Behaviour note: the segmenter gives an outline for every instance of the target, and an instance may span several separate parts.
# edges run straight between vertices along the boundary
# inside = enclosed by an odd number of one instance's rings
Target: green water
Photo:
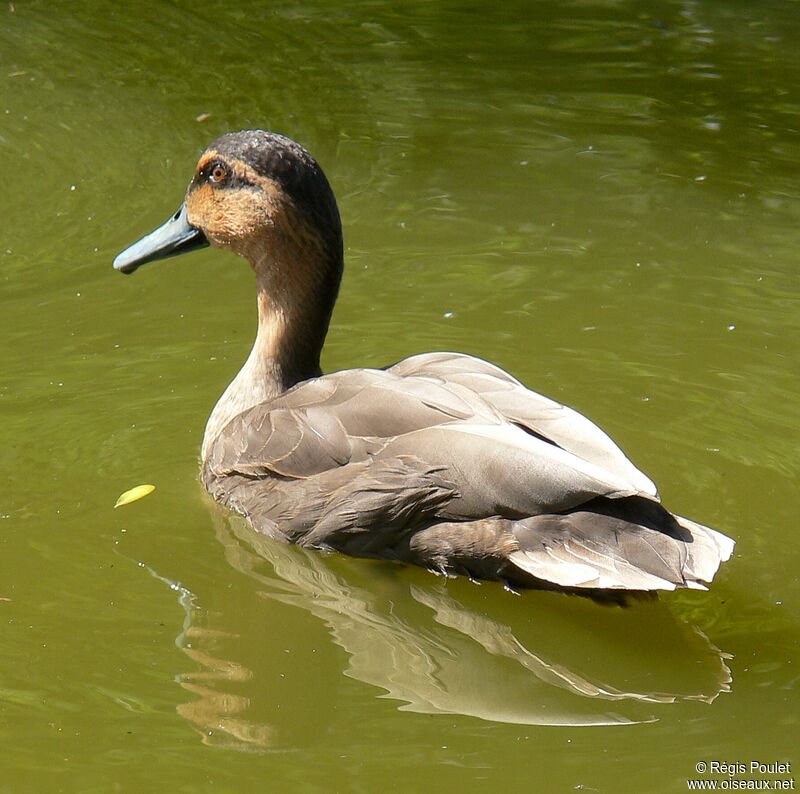
[[[800,4],[793,2],[325,3],[52,3],[19,1],[0,7],[0,153],[2,164],[0,274],[0,792],[215,791],[684,791],[697,762],[800,761],[800,636],[797,529],[800,194]],[[253,282],[243,262],[211,250],[145,268],[128,279],[110,269],[113,255],[175,211],[203,146],[222,132],[256,125],[298,138],[319,158],[337,192],[346,229],[347,270],[325,354],[326,369],[385,364],[418,351],[453,348],[492,359],[536,389],[581,409],[611,433],[659,485],[668,506],[736,537],[738,549],[708,593],[681,592],[623,609],[552,593],[510,594],[497,585],[441,580],[424,571],[274,546],[210,504],[197,479],[197,453],[207,413],[246,355],[254,332]],[[149,481],[155,494],[113,511],[121,491]]]

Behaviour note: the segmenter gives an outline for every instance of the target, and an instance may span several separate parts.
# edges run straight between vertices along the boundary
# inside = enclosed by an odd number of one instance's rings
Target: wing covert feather
[[[389,370],[405,376],[434,376],[472,390],[507,419],[519,424],[544,437],[566,450],[628,480],[639,491],[657,499],[659,494],[652,481],[636,468],[609,436],[592,422],[573,409],[528,389],[520,382],[493,364],[465,354],[441,352],[410,357],[392,366]]]
[[[208,462],[214,471],[255,477],[279,476],[303,479],[374,457],[415,456],[435,467],[445,467],[461,495],[444,515],[466,519],[497,515],[518,517],[568,509],[601,494],[613,498],[649,492],[640,481],[642,476],[631,466],[603,466],[608,455],[579,456],[566,444],[556,444],[542,429],[554,415],[559,417],[568,409],[525,388],[493,365],[458,354],[434,354],[405,360],[388,371],[353,370],[313,379],[237,416],[214,445]],[[520,418],[523,411],[504,417],[491,400],[503,406],[509,395],[530,412],[537,405],[539,424],[534,428]],[[596,430],[592,424],[575,413],[580,422]]]

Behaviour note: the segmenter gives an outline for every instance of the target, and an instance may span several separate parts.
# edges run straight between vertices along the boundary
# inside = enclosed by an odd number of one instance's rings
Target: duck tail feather
[[[706,589],[701,581],[711,581],[721,563],[729,558],[734,544],[732,540],[716,531],[671,514],[658,504],[637,498],[615,501],[599,500],[567,513],[543,515],[514,521],[511,529],[519,547],[508,555],[509,562],[531,576],[567,588],[640,590],[673,590],[677,588]]]
[[[730,559],[735,546],[735,541],[729,537],[718,531],[680,516],[674,516],[678,523],[691,534],[692,540],[687,545],[688,554],[684,572],[687,579],[709,582],[712,581],[721,564]]]

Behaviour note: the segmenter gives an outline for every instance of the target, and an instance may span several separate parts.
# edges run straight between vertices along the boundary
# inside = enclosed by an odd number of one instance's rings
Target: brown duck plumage
[[[333,193],[319,166],[301,146],[282,136],[258,130],[223,135],[203,153],[181,209],[166,224],[116,257],[115,268],[130,273],[143,263],[208,244],[229,248],[251,261],[258,289],[259,328],[251,355],[210,414],[202,447],[202,480],[214,498],[245,516],[258,531],[302,545],[415,563],[442,573],[501,580],[517,585],[599,589],[653,590],[703,586],[731,554],[734,542],[718,532],[670,513],[660,505],[655,487],[602,431],[578,413],[532,391],[492,364],[457,352],[414,355],[384,370],[356,369],[321,375],[319,359],[343,268],[341,225]]]

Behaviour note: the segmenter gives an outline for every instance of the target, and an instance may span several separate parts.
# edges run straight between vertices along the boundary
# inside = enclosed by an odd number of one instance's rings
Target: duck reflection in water
[[[217,535],[233,568],[247,576],[255,586],[245,594],[269,601],[267,623],[294,623],[293,608],[322,619],[335,643],[347,653],[344,675],[383,690],[382,696],[400,702],[399,710],[428,714],[458,714],[501,723],[561,726],[610,726],[655,721],[667,705],[682,701],[710,702],[730,688],[731,675],[724,655],[699,629],[677,618],[658,599],[631,598],[626,609],[544,591],[526,591],[518,597],[503,596],[500,584],[431,578],[423,572],[379,562],[363,563],[272,542],[239,520],[213,507]],[[302,694],[276,695],[275,671],[225,657],[250,655],[252,640],[238,622],[240,616],[199,609],[184,599],[188,617],[178,644],[200,669],[179,675],[179,683],[197,698],[178,707],[179,713],[196,727],[205,743],[251,751],[281,748],[311,741],[307,724],[300,731],[296,724],[309,700],[314,703],[315,731],[327,723],[322,705],[330,698],[330,673],[320,672],[320,661],[329,654],[291,653],[292,675],[303,680]],[[291,638],[281,635],[281,653],[291,651]],[[263,617],[257,605],[250,603],[245,610]]]

